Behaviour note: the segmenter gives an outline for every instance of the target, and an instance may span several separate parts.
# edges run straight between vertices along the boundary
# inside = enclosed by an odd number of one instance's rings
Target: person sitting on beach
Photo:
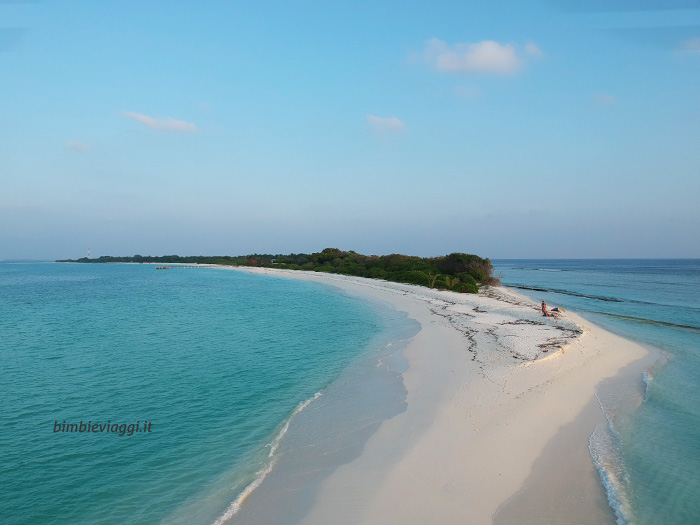
[[[543,316],[552,317],[558,317],[558,316],[562,311],[561,309],[557,307],[552,309],[550,313],[547,310],[547,305],[545,301],[542,301],[541,309],[542,309]]]
[[[543,300],[541,306],[543,316],[550,317],[556,317],[555,313],[558,314],[561,310],[558,308],[553,308],[550,313],[547,310],[547,303]]]

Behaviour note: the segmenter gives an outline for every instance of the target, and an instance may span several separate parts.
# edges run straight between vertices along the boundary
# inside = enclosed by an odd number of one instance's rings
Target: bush
[[[462,293],[474,293],[474,294],[478,293],[478,288],[475,284],[465,283],[459,283],[459,284],[455,286],[454,291]]]
[[[371,278],[386,279],[388,275],[387,271],[380,268],[375,267],[370,269],[365,273],[365,277]]]
[[[474,279],[477,283],[486,281],[486,275],[484,271],[482,269],[478,268],[472,268],[468,270],[468,272]]]
[[[442,275],[437,275],[432,281],[431,286],[432,288],[443,289],[447,289],[448,285],[446,281],[446,277]]]
[[[317,264],[323,264],[333,260],[339,258],[343,255],[342,251],[336,248],[326,248],[319,253],[315,253],[311,255],[312,261]]]
[[[476,285],[477,283],[476,279],[470,274],[466,272],[462,272],[458,274],[457,275],[457,276],[463,284],[471,284]]]
[[[474,255],[462,253],[452,253],[444,257],[438,258],[438,264],[444,273],[453,274],[468,271],[470,268],[484,264],[484,259]]]
[[[411,271],[407,271],[400,275],[399,280],[402,282],[424,286],[430,286],[430,277],[424,272],[416,270]]]
[[[350,275],[362,276],[364,273],[364,269],[355,263],[353,262],[346,262],[339,271],[339,273]]]

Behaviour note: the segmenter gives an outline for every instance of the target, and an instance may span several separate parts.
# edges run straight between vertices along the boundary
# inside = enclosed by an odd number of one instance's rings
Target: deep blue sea
[[[700,260],[492,260],[502,283],[538,301],[545,300],[550,307],[558,306],[574,310],[591,321],[615,333],[661,351],[662,357],[638,377],[640,388],[621,394],[628,397],[640,396],[639,402],[617,398],[609,392],[599,392],[599,399],[607,417],[607,424],[596,429],[590,440],[591,456],[598,470],[619,523],[650,524],[695,524],[700,522]]]
[[[339,411],[358,420],[371,416],[376,422],[405,408],[403,384],[398,380],[400,342],[417,333],[417,324],[389,307],[314,283],[214,268],[157,270],[152,265],[100,264],[0,263],[0,521],[5,524],[46,523],[88,524],[157,523],[211,524],[223,515],[235,515],[244,497],[275,469],[286,439],[322,439],[328,428],[321,421]],[[370,382],[373,390],[389,389],[371,400],[343,387]],[[351,456],[377,422],[335,454]],[[307,428],[291,432],[300,414],[307,414]],[[383,408],[377,399],[389,400]]]

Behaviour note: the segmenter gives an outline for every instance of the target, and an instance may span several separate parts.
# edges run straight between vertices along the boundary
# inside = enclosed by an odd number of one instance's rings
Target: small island
[[[489,259],[466,253],[452,253],[445,256],[426,258],[397,254],[379,256],[359,254],[353,251],[345,251],[335,248],[326,248],[320,252],[309,254],[292,254],[286,255],[256,254],[241,256],[180,256],[176,255],[156,256],[147,256],[137,255],[124,257],[104,256],[94,259],[85,257],[75,260],[60,260],[55,262],[92,263],[146,263],[169,264],[207,264],[211,265],[264,267],[333,273],[419,285],[425,287],[464,293],[477,293],[481,285],[496,285],[500,283],[493,275],[493,267]]]

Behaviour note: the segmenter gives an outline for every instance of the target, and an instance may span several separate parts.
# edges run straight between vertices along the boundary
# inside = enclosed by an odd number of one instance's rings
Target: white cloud
[[[613,95],[607,94],[600,94],[594,98],[593,103],[600,106],[607,105],[611,105],[616,103],[617,99]]]
[[[424,54],[425,60],[439,71],[450,72],[461,72],[488,73],[506,75],[517,74],[524,66],[524,61],[517,56],[515,47],[509,44],[502,44],[488,39],[477,43],[458,43],[451,45],[434,37],[428,41]],[[542,53],[533,42],[525,46],[528,54]]]
[[[682,42],[681,46],[681,50],[687,52],[696,54],[700,54],[700,37],[694,37],[696,38],[691,38]]]
[[[536,44],[532,42],[528,42],[525,47],[525,52],[530,55],[532,56],[539,57],[543,56],[543,53],[540,48]]]
[[[404,122],[395,117],[389,117],[385,118],[372,115],[367,115],[366,120],[375,131],[385,132],[392,131],[399,131],[403,130],[406,126]]]
[[[66,144],[66,148],[73,151],[80,152],[86,151],[90,149],[89,145],[83,142],[79,141],[69,140]]]
[[[123,114],[127,117],[142,123],[152,129],[163,131],[186,132],[192,132],[197,130],[197,126],[193,123],[177,120],[169,117],[158,119],[141,114],[129,111],[125,111]]]

